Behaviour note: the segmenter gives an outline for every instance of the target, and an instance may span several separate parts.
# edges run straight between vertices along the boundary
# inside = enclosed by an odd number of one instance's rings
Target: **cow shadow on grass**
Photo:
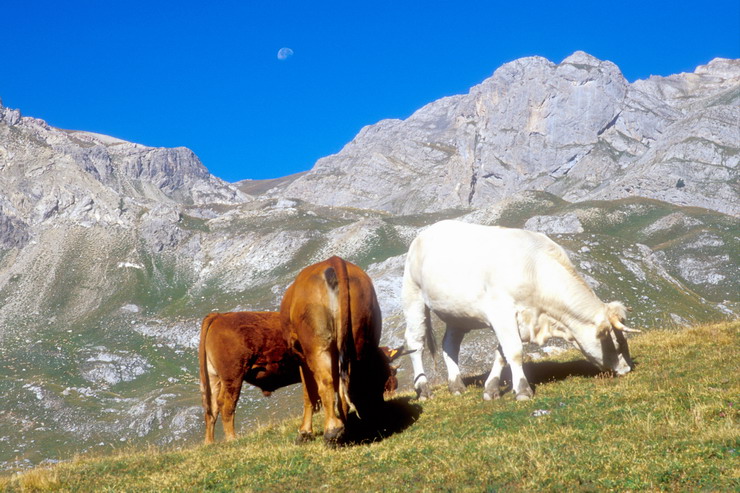
[[[387,401],[370,416],[359,417],[354,413],[349,415],[343,445],[358,445],[381,441],[408,428],[419,419],[423,408],[418,404],[411,401],[412,397],[398,397]]]
[[[523,371],[534,391],[539,384],[565,380],[571,377],[583,377],[592,378],[605,372],[586,360],[576,360],[574,361],[562,362],[544,361],[523,363]],[[463,381],[466,386],[476,386],[483,387],[488,376],[488,372],[480,375],[463,377]],[[502,394],[511,390],[511,370],[508,365],[502,372],[501,379],[502,382],[501,389]]]

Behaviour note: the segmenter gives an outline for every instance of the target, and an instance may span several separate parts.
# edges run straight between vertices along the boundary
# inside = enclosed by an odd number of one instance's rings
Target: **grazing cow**
[[[574,342],[591,362],[605,370],[612,370],[621,375],[631,371],[632,365],[624,332],[636,331],[622,325],[627,311],[620,302],[603,303],[578,274],[562,248],[543,234],[524,230],[471,224],[447,220],[434,224],[419,234],[412,243],[406,259],[402,291],[402,298],[406,323],[406,347],[410,352],[415,376],[414,385],[420,399],[431,396],[422,363],[422,355],[425,337],[432,341],[430,311],[436,313],[447,326],[443,341],[443,358],[447,367],[449,388],[454,394],[464,390],[458,364],[460,344],[464,334],[473,329],[493,327],[499,343],[492,370],[485,384],[484,399],[498,398],[501,372],[507,361],[511,366],[512,380],[517,400],[527,400],[534,394],[522,370],[522,341],[543,342],[551,336],[559,336]]]
[[[222,414],[222,423],[227,440],[235,439],[234,422],[234,412],[240,393],[243,380],[259,388],[266,397],[278,388],[300,382],[300,373],[298,360],[283,338],[279,312],[233,312],[229,313],[212,313],[206,316],[202,323],[199,352],[202,403],[205,410],[206,436],[205,443],[213,443],[215,425],[218,415]]]
[[[392,372],[387,358],[378,347],[381,331],[381,313],[371,280],[362,269],[336,256],[303,269],[286,292],[281,305],[281,318],[285,339],[299,357],[304,397],[304,411],[298,441],[313,439],[312,420],[313,411],[321,401],[324,408],[324,440],[331,446],[343,441],[348,413],[354,409],[360,418],[372,417],[374,410],[383,402],[385,386]]]

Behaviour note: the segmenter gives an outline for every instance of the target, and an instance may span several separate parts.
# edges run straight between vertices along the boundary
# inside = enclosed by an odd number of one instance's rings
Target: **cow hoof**
[[[518,401],[523,401],[528,400],[532,398],[534,394],[532,389],[525,379],[521,379],[517,388],[516,399]]]
[[[324,444],[325,442],[325,446],[331,449],[335,449],[339,448],[343,445],[340,441],[336,440],[329,440],[325,439]]]
[[[496,392],[492,394],[488,392],[484,392],[483,395],[483,399],[487,401],[495,400],[500,398],[501,396],[499,392]]]
[[[453,381],[448,381],[448,385],[450,392],[454,395],[460,395],[464,392],[466,387],[459,376]]]
[[[424,401],[428,399],[432,396],[431,392],[427,383],[425,382],[415,389],[417,394],[417,399],[421,401]]]
[[[499,378],[495,376],[491,381],[486,383],[484,390],[483,398],[488,401],[494,399],[499,399],[501,396],[500,391]]]
[[[314,433],[310,433],[301,431],[302,432],[299,432],[298,436],[295,441],[296,444],[301,444],[309,442],[314,440],[315,438],[313,434]]]
[[[324,438],[325,444],[333,448],[339,445],[345,433],[345,427],[339,427],[337,428],[333,428],[329,430],[324,433]]]
[[[533,396],[533,391],[527,385],[527,389],[521,390],[516,394],[516,401],[523,401],[530,400]]]

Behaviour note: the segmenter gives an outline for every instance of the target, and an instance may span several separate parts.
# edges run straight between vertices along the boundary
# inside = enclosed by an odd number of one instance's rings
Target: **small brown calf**
[[[215,424],[220,413],[226,438],[230,440],[236,437],[234,426],[234,414],[243,381],[260,388],[265,396],[269,396],[273,390],[301,381],[299,362],[283,338],[279,312],[232,312],[228,313],[212,313],[206,316],[202,323],[199,352],[200,368],[200,386],[206,426],[205,443],[213,443]]]

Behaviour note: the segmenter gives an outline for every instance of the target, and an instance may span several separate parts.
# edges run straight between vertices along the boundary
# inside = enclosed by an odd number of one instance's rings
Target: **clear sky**
[[[10,0],[0,2],[0,96],[5,106],[20,109],[24,115],[42,118],[55,127],[92,131],[151,146],[185,146],[193,149],[212,173],[228,181],[278,177],[310,169],[318,158],[338,152],[362,127],[385,118],[405,118],[424,105],[445,96],[464,93],[491,75],[498,66],[523,56],[540,55],[558,63],[577,49],[618,64],[628,80],[691,71],[715,57],[740,58],[740,0],[668,1],[464,1],[388,1],[174,0]]]

